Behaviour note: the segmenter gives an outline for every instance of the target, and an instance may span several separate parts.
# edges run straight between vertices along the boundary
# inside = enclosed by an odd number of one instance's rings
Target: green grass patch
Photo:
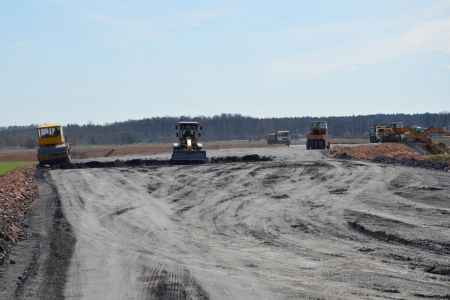
[[[25,166],[29,166],[36,165],[36,162],[32,162],[27,161],[23,162],[0,162],[0,176],[1,176],[19,167]]]

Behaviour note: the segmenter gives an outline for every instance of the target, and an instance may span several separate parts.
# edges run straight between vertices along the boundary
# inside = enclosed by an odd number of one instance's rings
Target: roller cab
[[[62,126],[58,124],[44,124],[37,127],[37,134],[38,138],[39,146],[37,153],[37,159],[40,165],[50,165],[70,162],[70,148],[65,139]]]

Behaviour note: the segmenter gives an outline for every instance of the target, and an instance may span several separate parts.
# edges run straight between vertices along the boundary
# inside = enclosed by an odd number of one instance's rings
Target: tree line
[[[137,120],[132,120],[101,125],[89,124],[83,125],[69,124],[63,128],[70,144],[74,145],[126,144],[159,142],[166,143],[175,141],[175,124],[181,120],[192,120],[199,121],[203,127],[202,141],[234,140],[256,140],[265,138],[266,134],[279,130],[289,130],[294,138],[302,138],[307,134],[312,121],[323,120],[328,122],[329,131],[332,138],[364,138],[368,137],[369,128],[375,124],[397,122],[403,122],[408,125],[414,126],[450,129],[450,112],[441,113],[405,114],[382,114],[349,116],[309,117],[257,118],[235,114],[223,114],[210,117],[201,116],[193,117],[188,116],[174,117],[156,117]],[[13,126],[0,128],[0,147],[24,147],[31,148],[37,145],[35,125],[28,126]]]

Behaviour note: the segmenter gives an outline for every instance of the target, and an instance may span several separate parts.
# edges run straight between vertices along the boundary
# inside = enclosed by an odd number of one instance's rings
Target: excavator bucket
[[[198,164],[207,163],[208,159],[206,155],[206,151],[202,150],[193,151],[181,150],[174,150],[172,154],[171,161],[172,163],[189,164]]]

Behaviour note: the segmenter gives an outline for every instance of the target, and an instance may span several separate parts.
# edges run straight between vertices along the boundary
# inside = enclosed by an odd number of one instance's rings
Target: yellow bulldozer
[[[70,162],[70,148],[65,139],[63,132],[63,127],[58,124],[44,124],[37,127],[37,134],[39,143],[39,147],[37,153],[37,159],[40,165],[51,165]]]

